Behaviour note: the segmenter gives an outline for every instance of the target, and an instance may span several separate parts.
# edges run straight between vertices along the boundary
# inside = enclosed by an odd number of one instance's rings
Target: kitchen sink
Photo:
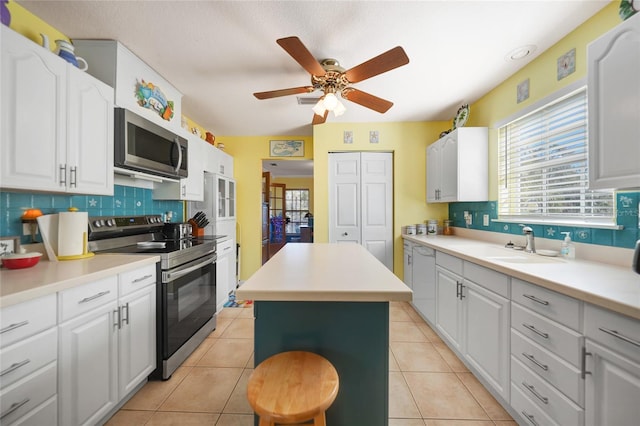
[[[471,245],[465,244],[454,247],[456,249],[474,256],[492,261],[519,264],[538,264],[561,263],[565,262],[562,258],[545,256],[533,253],[529,253],[519,250],[492,245],[481,245],[475,244]]]
[[[552,257],[544,256],[536,254],[522,253],[524,254],[517,254],[501,256],[486,256],[486,259],[510,263],[526,264],[541,263],[563,263],[563,260]]]

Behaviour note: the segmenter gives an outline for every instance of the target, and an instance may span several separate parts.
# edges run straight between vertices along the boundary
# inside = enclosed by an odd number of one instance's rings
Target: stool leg
[[[269,420],[267,420],[262,417],[260,417],[259,422],[259,426],[275,426],[275,423]]]
[[[325,413],[324,411],[314,417],[314,426],[326,426],[326,420]]]

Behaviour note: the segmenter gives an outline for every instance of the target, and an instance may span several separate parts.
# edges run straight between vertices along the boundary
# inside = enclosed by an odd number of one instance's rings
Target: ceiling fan
[[[345,109],[336,96],[337,92],[343,98],[383,114],[394,104],[389,101],[351,87],[351,85],[407,64],[409,59],[402,47],[398,46],[348,70],[341,67],[337,60],[331,59],[317,60],[296,36],[277,39],[277,43],[311,75],[311,85],[263,92],[254,93],[255,97],[261,100],[296,94],[309,93],[320,90],[324,93],[315,108],[312,124],[320,124],[325,123],[329,110],[333,110],[335,115],[341,115]]]

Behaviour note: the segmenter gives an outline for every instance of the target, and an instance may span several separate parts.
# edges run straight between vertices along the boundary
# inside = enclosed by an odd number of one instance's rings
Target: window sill
[[[546,225],[557,226],[580,227],[599,229],[620,230],[624,229],[624,226],[611,223],[611,224],[585,221],[580,221],[544,219],[538,219],[522,218],[518,219],[506,218],[500,218],[496,219],[492,219],[491,222],[502,223],[514,223],[530,225]]]

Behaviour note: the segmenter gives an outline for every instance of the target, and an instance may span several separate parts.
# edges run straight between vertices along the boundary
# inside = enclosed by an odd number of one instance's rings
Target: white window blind
[[[587,107],[586,88],[582,88],[500,128],[499,133],[499,219],[529,219],[554,221],[612,223],[614,213],[613,192],[597,192],[588,190],[588,174]]]

